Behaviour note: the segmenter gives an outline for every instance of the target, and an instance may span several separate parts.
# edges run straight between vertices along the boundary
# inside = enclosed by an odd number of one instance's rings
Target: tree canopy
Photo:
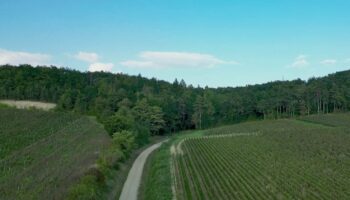
[[[305,81],[299,79],[291,81],[277,81],[256,85],[248,85],[244,87],[206,88],[195,87],[188,85],[182,80],[171,83],[153,78],[149,79],[137,76],[99,72],[80,72],[75,70],[53,67],[34,67],[27,65],[16,66],[4,65],[0,67],[0,98],[4,99],[31,100],[54,102],[58,104],[58,109],[97,116],[111,134],[130,129],[130,124],[139,124],[148,129],[150,133],[154,135],[194,128],[204,128],[215,125],[232,123],[250,119],[282,118],[319,113],[318,114],[350,110],[350,70],[336,73],[320,78],[311,78]]]

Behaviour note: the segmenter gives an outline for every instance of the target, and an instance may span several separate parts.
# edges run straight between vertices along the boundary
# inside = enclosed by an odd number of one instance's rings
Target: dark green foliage
[[[58,109],[67,110],[97,116],[100,121],[105,123],[111,134],[128,126],[129,122],[118,124],[124,119],[120,117],[113,118],[117,112],[124,108],[134,111],[133,118],[144,126],[149,129],[152,135],[194,128],[205,128],[217,125],[243,121],[253,119],[271,119],[292,117],[300,115],[319,114],[350,110],[350,71],[338,72],[322,78],[312,78],[307,81],[298,80],[288,81],[277,81],[259,85],[251,85],[233,88],[229,87],[216,89],[208,88],[196,88],[181,81],[176,80],[173,84],[153,78],[147,79],[140,76],[134,76],[97,72],[91,73],[53,67],[38,67],[34,68],[28,65],[16,67],[6,65],[0,67],[0,98],[9,99],[18,99],[35,100],[58,103]]]
[[[140,125],[142,124],[135,123],[134,126],[133,130],[132,130],[135,135],[135,142],[140,146],[142,146],[148,143],[149,143],[149,139],[150,133],[149,129],[144,126]]]

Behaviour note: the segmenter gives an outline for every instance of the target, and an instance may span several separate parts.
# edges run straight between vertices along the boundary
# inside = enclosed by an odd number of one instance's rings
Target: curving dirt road
[[[169,140],[165,140],[163,141],[155,144],[149,147],[142,152],[137,158],[134,162],[132,167],[129,172],[126,182],[124,184],[120,198],[120,200],[137,200],[139,186],[140,186],[141,179],[144,165],[149,155],[156,149],[160,147],[162,143],[163,143]]]

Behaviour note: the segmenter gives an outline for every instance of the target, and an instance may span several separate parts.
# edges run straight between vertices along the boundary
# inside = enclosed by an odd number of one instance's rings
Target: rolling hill
[[[94,118],[66,113],[52,112],[48,112],[37,110],[22,110],[11,108],[1,108],[0,113],[0,191],[1,199],[63,199],[71,186],[78,181],[85,171],[93,165],[98,157],[101,150],[110,143],[110,138],[103,128]]]

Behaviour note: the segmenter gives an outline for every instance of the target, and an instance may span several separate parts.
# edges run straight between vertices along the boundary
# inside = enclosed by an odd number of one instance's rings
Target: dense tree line
[[[24,99],[54,102],[58,104],[58,109],[97,116],[100,121],[104,123],[106,128],[110,133],[134,129],[138,132],[146,134],[160,134],[195,128],[204,128],[220,124],[226,124],[251,119],[283,118],[309,114],[334,112],[350,110],[350,70],[336,73],[320,78],[312,78],[307,81],[300,80],[286,81],[278,81],[257,85],[251,85],[243,87],[209,88],[194,87],[186,84],[183,80],[170,83],[153,78],[149,79],[137,76],[99,72],[80,72],[75,70],[53,67],[32,67],[28,65],[15,66],[5,65],[0,67],[0,98],[7,99]]]

